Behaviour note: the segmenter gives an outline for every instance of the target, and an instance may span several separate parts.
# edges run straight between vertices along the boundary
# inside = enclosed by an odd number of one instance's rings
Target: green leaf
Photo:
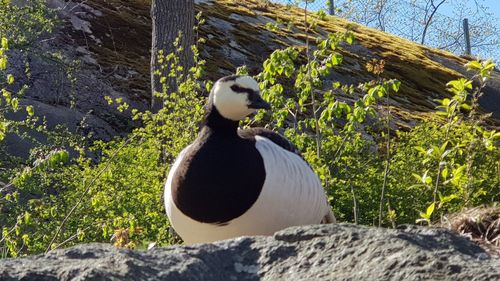
[[[432,178],[429,176],[427,176],[424,178],[425,184],[429,184],[428,185],[432,184]]]
[[[0,57],[0,70],[5,70],[7,67],[7,59],[4,57]]]
[[[349,32],[346,35],[345,41],[350,45],[352,45],[354,42],[355,37],[353,33]]]
[[[24,234],[23,233],[22,238],[24,244],[29,244],[30,240],[29,236],[28,234]]]
[[[432,204],[427,207],[426,212],[426,218],[430,219],[431,216],[434,211],[435,207],[435,202],[432,203]]]
[[[432,183],[432,179],[429,175],[428,177],[428,172],[430,171],[426,170],[422,176],[418,176],[417,179],[419,179],[423,184],[427,184],[428,185]],[[414,175],[415,177],[415,174]]]
[[[61,150],[57,152],[58,156],[59,163],[67,163],[69,160],[69,152],[65,150]]]
[[[1,42],[1,48],[5,50],[8,50],[9,46],[8,48],[8,39],[4,37],[2,37]]]
[[[331,64],[335,66],[336,65],[338,65],[342,63],[343,57],[341,54],[334,54],[332,55],[331,56]]]
[[[439,196],[441,204],[448,203],[453,200],[456,199],[457,199],[460,197],[456,194],[452,194],[448,196],[442,196],[440,193]]]
[[[17,98],[13,98],[11,101],[11,105],[14,111],[17,111],[18,109],[19,104],[19,100]]]
[[[481,70],[482,68],[482,66],[480,62],[478,61],[472,61],[470,62],[465,65],[467,70]]]
[[[413,184],[415,185],[411,185],[409,188],[409,189],[420,188],[425,187],[425,185],[421,184]]]
[[[413,173],[412,172],[413,177],[417,179],[417,181],[422,182],[424,182],[422,178],[423,177],[417,174]]]
[[[467,165],[465,164],[463,165],[461,165],[457,167],[457,168],[453,170],[453,174],[456,175],[460,175],[464,173],[462,172],[466,169]]]
[[[6,102],[10,104],[11,102],[11,93],[8,91],[4,89],[2,89],[2,94],[6,101]]]
[[[209,81],[208,81],[205,86],[206,90],[209,92],[210,92],[213,86],[213,82]]]
[[[448,144],[448,141],[445,141],[441,146],[439,149],[439,153],[442,155],[446,154],[445,153],[445,150]],[[444,157],[443,155],[442,157]]]
[[[465,103],[464,103],[459,106],[463,109],[467,110],[471,110],[471,106]]]
[[[417,147],[414,147],[418,152],[424,155],[428,154],[427,153],[427,151],[423,148],[419,146],[415,146]]]
[[[247,75],[249,74],[248,69],[249,68],[245,65],[241,65],[243,66],[239,66],[236,70],[236,74],[239,75]]]
[[[398,92],[400,88],[401,82],[399,80],[395,80],[392,84],[391,87],[392,85],[392,89],[394,92]]]
[[[27,107],[26,105],[26,110],[29,116],[33,116],[34,114],[34,109],[32,105],[28,105]]]
[[[30,216],[31,217],[29,212],[25,211],[24,216],[24,220],[25,224],[29,224],[30,220]]]
[[[386,95],[387,91],[385,87],[379,87],[379,89],[377,93],[378,97],[384,97]]]
[[[373,96],[376,91],[377,91],[379,86],[374,86],[376,87],[369,88],[367,92],[367,95],[372,96]]]
[[[10,85],[14,83],[14,76],[12,74],[8,74],[7,77],[7,83]]]
[[[445,180],[448,176],[448,168],[444,168],[441,173],[442,176]]]

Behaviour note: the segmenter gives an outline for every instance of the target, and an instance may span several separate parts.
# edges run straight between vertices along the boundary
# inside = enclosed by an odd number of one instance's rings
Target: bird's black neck
[[[212,104],[208,108],[204,123],[203,130],[209,130],[213,132],[213,133],[222,134],[233,136],[237,136],[237,132],[239,121],[230,120],[222,116],[215,106]]]

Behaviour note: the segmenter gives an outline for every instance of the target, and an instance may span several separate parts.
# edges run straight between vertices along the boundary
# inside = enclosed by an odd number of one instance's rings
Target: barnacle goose
[[[165,200],[166,212],[173,227],[186,244],[209,242],[247,235],[271,235],[275,232],[289,226],[336,222],[329,206],[319,178],[290,142],[282,136],[270,130],[259,128],[240,130],[238,126],[239,121],[258,109],[270,109],[270,105],[262,99],[257,82],[249,76],[228,76],[216,81],[209,97],[204,124],[196,140],[182,151],[175,161],[169,173],[165,188]]]

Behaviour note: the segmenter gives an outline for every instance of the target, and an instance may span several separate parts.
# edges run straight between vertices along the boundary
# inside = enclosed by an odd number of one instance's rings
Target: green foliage
[[[171,70],[167,74],[176,79],[177,92],[168,91],[165,78],[160,76],[164,91],[156,94],[163,98],[164,106],[158,113],[142,112],[132,108],[121,100],[107,98],[108,102],[123,111],[130,111],[134,120],[139,121],[143,124],[124,139],[118,138],[109,142],[98,141],[88,149],[81,150],[79,155],[70,159],[66,149],[53,149],[43,146],[33,149],[34,162],[12,173],[10,180],[16,188],[0,201],[0,209],[7,211],[8,216],[0,218],[2,237],[0,241],[0,252],[3,257],[24,255],[84,242],[111,242],[120,247],[146,247],[151,241],[161,245],[170,244],[176,241],[166,217],[162,199],[164,180],[171,164],[180,151],[194,139],[203,115],[202,96],[204,85],[198,82],[205,62],[199,58],[198,46],[192,46],[195,65],[185,73],[179,63],[179,57],[184,50],[178,47],[174,54],[165,55],[161,50],[156,59]],[[73,144],[67,143],[66,147],[76,149],[83,146],[81,140],[76,139]],[[51,144],[62,142],[55,136]]]
[[[8,39],[4,37],[1,37],[0,54],[0,73],[1,73],[6,70],[8,62],[8,58],[6,54],[8,50],[9,46],[8,45]],[[8,124],[4,116],[4,114],[3,110],[0,110],[0,142],[4,139],[7,129]],[[10,97],[10,94],[6,89],[2,88],[1,91],[6,103],[9,105],[11,101],[7,101],[7,97],[11,98]],[[8,74],[5,79],[9,82],[13,80],[12,75]],[[3,103],[0,97],[0,105],[4,104]],[[7,84],[11,84],[13,83],[9,83]]]
[[[342,221],[373,225],[378,221],[385,226],[418,221],[430,224],[443,214],[467,207],[500,201],[500,166],[499,133],[482,127],[486,116],[478,114],[477,101],[493,67],[491,61],[471,62],[466,68],[477,73],[478,87],[465,78],[452,81],[447,85],[451,97],[440,100],[435,116],[406,132],[391,132],[388,99],[399,91],[402,82],[384,78],[384,61],[372,60],[365,67],[376,78],[357,85],[344,85],[336,81],[326,83],[343,59],[341,45],[354,43],[354,36],[348,31],[343,34],[331,34],[304,48],[293,47],[274,51],[263,64],[262,72],[257,75],[263,96],[273,107],[272,111],[259,113],[243,122],[244,126],[257,125],[269,127],[283,134],[296,145],[321,179],[337,218]],[[86,242],[111,242],[119,247],[142,248],[151,242],[166,245],[180,242],[171,232],[162,202],[163,184],[172,163],[181,150],[195,139],[203,114],[204,95],[212,88],[212,82],[203,80],[204,61],[200,59],[198,45],[205,41],[201,38],[191,50],[194,55],[195,66],[186,70],[178,60],[184,51],[175,40],[176,51],[172,54],[158,53],[156,57],[164,72],[157,71],[163,90],[154,94],[162,98],[164,107],[157,114],[132,108],[121,99],[105,98],[110,104],[142,124],[126,137],[89,144],[87,140],[69,133],[63,128],[50,131],[45,144],[39,143],[31,151],[29,160],[17,162],[1,176],[13,185],[3,191],[0,201],[1,218],[0,257],[11,257],[42,252],[51,249]],[[28,106],[23,124],[41,132],[47,128],[30,118],[34,116],[33,107]],[[0,99],[11,111],[20,109],[15,96],[5,89]],[[23,131],[5,119],[0,119],[0,133],[8,131],[22,136]],[[7,64],[8,41],[4,39],[0,51],[0,67]],[[5,73],[1,88],[8,88],[14,78]],[[242,65],[236,72],[246,76],[249,69]],[[169,79],[175,80],[175,91],[166,84]]]
[[[438,170],[438,162],[445,151],[451,149],[454,144],[461,146],[464,142],[471,142],[474,138],[472,134],[473,128],[470,124],[460,123],[448,132],[448,142],[443,142],[446,136],[446,130],[441,121],[437,120],[417,126],[409,132],[398,132],[398,142],[395,148],[392,164],[391,176],[398,181],[398,185],[389,192],[390,196],[396,195],[403,199],[406,195],[407,200],[399,201],[390,200],[398,204],[397,209],[414,214],[413,218],[419,218],[420,210],[425,210],[429,205],[434,203],[433,197]],[[500,154],[498,150],[498,140],[494,140],[497,149],[490,151],[484,146],[475,147],[474,168],[471,172],[473,177],[465,178],[463,165],[468,161],[466,155],[453,148],[454,152],[448,152],[441,164],[440,175],[440,181],[436,198],[434,218],[439,218],[439,214],[443,214],[460,210],[464,207],[476,206],[482,204],[491,204],[500,200],[500,180],[498,176],[498,164],[500,160]],[[469,187],[474,189],[472,198],[468,196],[464,187],[468,184],[473,184]],[[411,223],[411,216],[404,221]]]
[[[15,165],[16,159],[6,153],[1,146],[1,142],[8,133],[16,134],[22,138],[37,142],[27,131],[33,129],[37,119],[34,115],[34,110],[33,106],[20,106],[20,99],[28,88],[28,85],[15,85],[15,78],[12,74],[7,73],[8,59],[8,53],[9,49],[21,49],[20,55],[27,54],[26,50],[32,48],[39,40],[44,35],[52,31],[56,23],[55,13],[47,7],[47,3],[43,0],[23,1],[0,0],[0,36],[1,40],[0,51],[0,153],[0,179],[4,180],[8,175],[2,172],[5,169],[12,169],[11,164]],[[8,119],[9,113],[21,111],[27,112],[27,118],[24,120],[16,120]],[[26,61],[25,72],[29,80],[29,65]],[[45,133],[46,130],[39,126],[36,130]]]
[[[327,15],[327,13],[323,10],[319,10],[316,14],[320,20],[325,20]]]
[[[264,64],[264,71],[258,75],[264,96],[275,108],[269,117],[261,111],[252,122],[257,121],[284,133],[287,137],[297,144],[320,178],[331,197],[332,205],[341,219],[366,224],[375,224],[376,207],[379,203],[379,221],[387,223],[411,223],[421,214],[421,219],[430,223],[432,216],[437,217],[447,212],[456,211],[463,207],[498,202],[499,186],[498,167],[499,162],[497,132],[486,130],[480,126],[485,117],[477,117],[477,100],[481,94],[481,88],[474,91],[470,104],[467,98],[473,82],[462,78],[451,82],[447,86],[453,97],[441,100],[436,113],[437,117],[429,124],[418,126],[408,133],[399,132],[397,138],[391,140],[388,122],[377,117],[375,108],[390,92],[397,93],[402,83],[398,81],[379,78],[385,68],[383,61],[370,61],[366,69],[376,75],[378,79],[356,86],[335,82],[331,85],[323,85],[324,77],[334,71],[334,67],[342,62],[342,56],[336,51],[342,42],[352,44],[354,39],[348,31],[345,35],[332,35],[317,41],[317,47],[310,56],[308,47],[303,55],[308,60],[304,63],[299,59],[301,50],[294,48],[276,50]],[[476,78],[484,85],[494,65],[489,61],[469,63],[466,67],[477,72]],[[388,132],[368,132],[366,121],[369,116],[375,117],[388,128]],[[341,102],[336,96],[340,93],[353,96],[354,103]],[[378,144],[362,137],[368,133],[375,139],[386,139]],[[294,85],[292,92],[287,92],[285,85]],[[469,111],[466,121],[461,111]],[[379,146],[385,142],[387,147],[383,149]],[[363,95],[354,96],[360,89]],[[382,210],[387,207],[387,214]]]
[[[500,134],[493,130],[487,130],[479,125],[487,116],[482,116],[477,112],[478,101],[486,82],[490,77],[495,65],[490,61],[473,61],[466,65],[467,69],[477,74],[473,77],[479,79],[479,86],[473,89],[473,81],[463,78],[447,82],[448,91],[454,95],[450,98],[445,98],[439,101],[438,111],[436,114],[445,118],[444,124],[441,128],[443,136],[438,143],[427,146],[416,146],[422,159],[422,163],[427,165],[422,176],[414,174],[420,185],[429,188],[433,188],[433,200],[430,206],[436,206],[436,210],[443,209],[447,211],[452,200],[462,199],[457,204],[462,207],[467,206],[472,202],[483,203],[486,198],[482,196],[492,196],[486,190],[491,189],[483,183],[488,182],[492,187],[498,186],[498,182],[490,182],[490,178],[497,179],[496,174],[489,174],[491,170],[498,173],[493,167],[498,166],[497,139]],[[468,130],[461,132],[458,138],[454,138],[454,133],[465,128]],[[486,161],[489,165],[485,167],[486,171],[478,170]],[[428,221],[432,212],[427,216],[428,211],[421,218]],[[498,194],[500,190],[493,190],[494,194]],[[456,204],[451,204],[451,208],[456,208]],[[467,115],[461,111],[469,111]],[[471,96],[471,103],[467,102]],[[478,202],[477,198],[484,198]]]
[[[20,1],[20,4],[15,4],[10,0],[0,0],[0,35],[4,36],[10,39],[11,43],[14,47],[30,45],[42,35],[51,32],[56,23],[54,12],[47,8],[46,1],[40,0]]]

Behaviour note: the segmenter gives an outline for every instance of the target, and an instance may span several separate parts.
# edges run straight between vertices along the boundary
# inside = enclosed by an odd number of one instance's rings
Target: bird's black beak
[[[265,109],[269,110],[271,109],[271,105],[263,99],[262,98],[259,94],[254,94],[256,95],[252,95],[252,97],[248,106],[249,108],[256,109]]]

